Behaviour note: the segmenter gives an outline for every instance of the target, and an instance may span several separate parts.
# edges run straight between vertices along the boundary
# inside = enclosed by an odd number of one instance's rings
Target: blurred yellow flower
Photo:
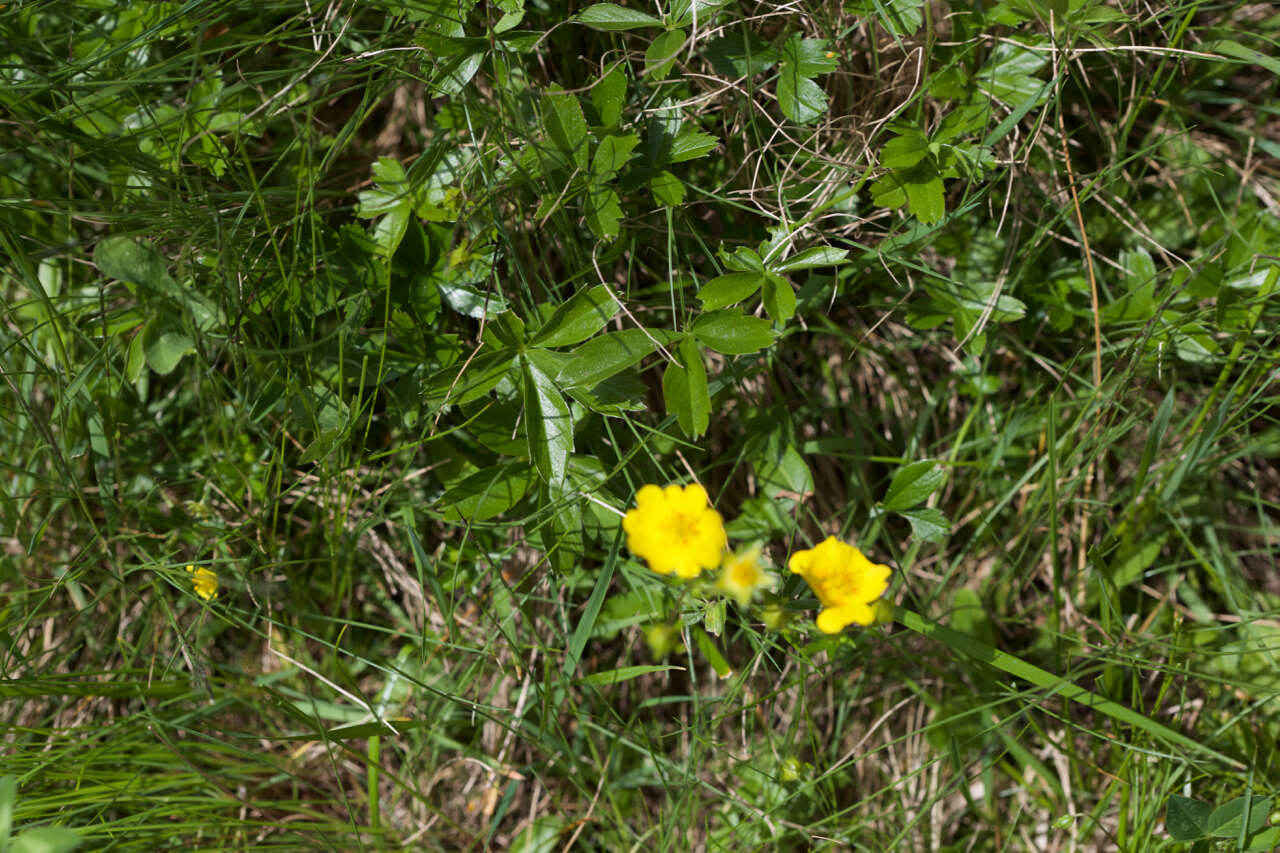
[[[760,564],[761,551],[759,547],[753,547],[737,553],[725,552],[717,585],[722,592],[735,599],[740,606],[747,607],[757,592],[773,586],[776,580],[775,576]]]
[[[824,608],[816,620],[818,628],[827,633],[837,633],[849,624],[870,625],[875,621],[876,611],[872,606],[887,588],[891,570],[888,566],[872,563],[858,549],[831,536],[814,548],[797,552],[790,558],[789,567],[792,572],[801,575],[812,589]]]
[[[661,574],[675,573],[685,579],[696,577],[702,570],[720,566],[727,539],[720,514],[710,507],[707,493],[701,485],[693,484],[686,487],[671,485],[664,488],[654,485],[644,485],[636,495],[636,508],[627,512],[622,524],[628,536],[628,547],[636,555],[646,560],[652,570]]]
[[[203,567],[197,568],[193,565],[188,565],[185,570],[191,574],[194,590],[198,596],[206,600],[211,600],[216,597],[218,589],[218,582],[217,575],[212,571]]]

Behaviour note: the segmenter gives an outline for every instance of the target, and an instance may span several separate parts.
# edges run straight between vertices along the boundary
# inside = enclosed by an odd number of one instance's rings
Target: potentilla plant
[[[644,485],[636,494],[636,506],[625,514],[623,522],[630,550],[658,574],[673,575],[687,583],[684,592],[707,600],[720,595],[732,600],[745,611],[754,612],[770,627],[782,626],[780,602],[766,597],[778,587],[778,576],[763,562],[761,545],[752,543],[736,551],[729,548],[722,515],[712,507],[706,490],[699,484],[657,486]],[[860,550],[832,536],[814,548],[796,552],[789,560],[790,571],[803,577],[823,607],[815,623],[822,632],[835,635],[850,625],[868,626],[876,622],[892,570],[888,566],[872,563]],[[666,631],[649,630],[650,647],[658,657],[674,648],[670,625]],[[665,638],[666,642],[654,642],[654,636]]]

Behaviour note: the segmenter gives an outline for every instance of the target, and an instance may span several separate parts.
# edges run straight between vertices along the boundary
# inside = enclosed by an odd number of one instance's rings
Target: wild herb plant
[[[146,3],[94,0],[0,5],[0,554],[1,852],[76,849],[814,849],[908,850],[1269,849],[1275,846],[1280,629],[1276,293],[1280,254],[1275,11],[1264,5],[1083,0],[561,3],[518,0]]]

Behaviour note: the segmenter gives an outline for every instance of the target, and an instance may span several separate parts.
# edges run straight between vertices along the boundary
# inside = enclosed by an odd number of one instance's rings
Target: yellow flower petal
[[[203,567],[197,568],[193,565],[188,565],[185,570],[193,576],[192,581],[194,590],[198,596],[205,600],[211,600],[216,597],[218,589],[218,582],[217,575],[212,571]]]
[[[645,485],[636,494],[636,508],[627,512],[622,525],[628,536],[628,547],[633,553],[647,561],[651,569],[661,574],[673,573],[682,578],[695,578],[702,570],[716,567],[720,564],[727,540],[720,514],[710,507],[708,495],[702,486],[694,484],[686,487],[672,485],[662,488],[655,485]]]
[[[869,625],[875,621],[875,612],[871,605],[886,591],[892,570],[888,566],[872,563],[856,548],[831,536],[814,548],[797,552],[789,560],[789,569],[804,578],[824,608],[817,620],[818,627],[826,633],[837,633],[849,624]]]

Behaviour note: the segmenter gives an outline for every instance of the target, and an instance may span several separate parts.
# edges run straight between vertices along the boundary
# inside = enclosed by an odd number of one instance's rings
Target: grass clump
[[[0,6],[0,465],[3,751],[0,844],[16,849],[754,849],[1269,849],[1275,845],[1278,614],[1277,223],[1275,16],[1265,5],[873,2],[589,4],[444,2],[137,4],[106,1]]]

